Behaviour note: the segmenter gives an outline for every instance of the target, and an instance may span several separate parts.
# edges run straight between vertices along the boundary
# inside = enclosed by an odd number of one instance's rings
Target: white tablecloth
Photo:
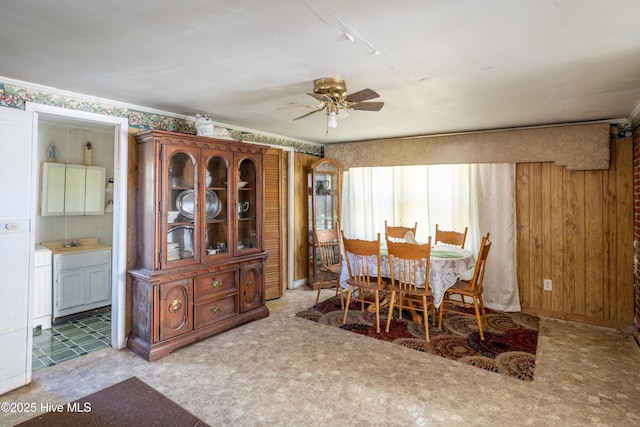
[[[440,245],[434,245],[431,250],[429,282],[434,299],[435,306],[439,307],[442,301],[444,294],[447,289],[455,284],[458,278],[471,272],[475,265],[475,258],[471,252],[463,249]],[[381,247],[381,264],[380,269],[382,277],[390,278],[390,269],[386,246]],[[346,281],[348,278],[348,271],[345,261],[343,265],[340,278],[343,287],[348,288]],[[376,258],[371,256],[370,260],[375,271],[375,266]],[[422,281],[424,284],[424,271]]]

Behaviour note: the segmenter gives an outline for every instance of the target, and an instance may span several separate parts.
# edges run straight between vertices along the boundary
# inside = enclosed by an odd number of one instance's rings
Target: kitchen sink
[[[71,253],[86,252],[100,250],[105,249],[109,249],[109,247],[101,245],[79,245],[81,246],[76,246],[56,248],[52,249],[52,254],[62,254]]]
[[[95,251],[108,249],[112,248],[98,243],[98,238],[94,237],[89,238],[83,238],[75,240],[70,240],[68,241],[62,240],[46,242],[42,242],[42,245],[50,249],[53,255],[60,254],[71,254]]]

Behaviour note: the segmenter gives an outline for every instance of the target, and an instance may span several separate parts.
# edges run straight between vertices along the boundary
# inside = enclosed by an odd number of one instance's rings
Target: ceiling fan
[[[321,103],[314,105],[306,105],[307,108],[314,108],[314,110],[293,119],[294,121],[304,118],[321,111],[325,111],[327,118],[327,126],[326,135],[328,135],[328,127],[334,128],[337,127],[337,116],[344,111],[352,110],[378,111],[384,106],[384,102],[365,102],[365,101],[379,97],[379,94],[370,89],[364,89],[354,93],[347,95],[346,82],[341,79],[328,77],[315,80],[313,93],[306,93]]]

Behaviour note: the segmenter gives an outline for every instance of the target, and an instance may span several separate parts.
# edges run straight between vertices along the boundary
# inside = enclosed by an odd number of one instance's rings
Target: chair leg
[[[431,301],[430,311],[432,318],[432,326],[435,327],[436,325],[436,310],[434,301],[432,296],[430,303]]]
[[[390,325],[392,318],[393,311],[395,300],[396,295],[396,291],[392,291],[391,293],[389,307],[388,312],[388,316],[386,328],[386,332],[389,332],[390,326]]]
[[[319,302],[320,295],[323,288],[324,278],[324,271],[322,271],[320,275],[320,280],[318,286],[318,290],[316,299],[315,304],[317,306]]]
[[[427,303],[427,298],[423,294],[423,312],[424,322],[423,322],[425,330],[426,337],[426,341],[429,342],[430,341],[429,334],[429,323],[428,319],[429,307]]]
[[[478,304],[478,301],[476,297],[473,297],[473,304],[475,309],[476,317],[479,329],[480,336],[482,341],[484,341],[484,337],[482,325],[482,321]]]
[[[375,297],[376,315],[376,332],[380,334],[380,308],[379,291],[376,289],[374,292]]]
[[[344,311],[343,324],[345,324],[347,318],[349,307],[351,300],[353,288],[353,286],[349,286],[348,294],[347,295],[347,299],[344,307]]]
[[[341,307],[344,311],[344,290],[341,284],[340,285],[339,281],[336,287],[336,296],[338,295],[340,296],[341,306]]]
[[[485,326],[488,326],[488,321],[483,300],[482,295],[479,295],[480,308],[481,308],[482,315],[484,319],[484,322]]]

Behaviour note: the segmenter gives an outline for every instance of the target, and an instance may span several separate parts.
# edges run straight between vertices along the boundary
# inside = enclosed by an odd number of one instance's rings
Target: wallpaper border
[[[195,128],[194,121],[182,119],[156,113],[152,113],[92,100],[88,100],[77,97],[67,96],[46,91],[0,82],[0,106],[20,109],[24,110],[26,102],[30,102],[117,117],[127,118],[130,127],[146,130],[163,130],[195,135]],[[297,141],[227,128],[231,138],[236,141],[261,143],[292,148],[297,152],[319,156],[323,156],[323,146],[309,144]]]

